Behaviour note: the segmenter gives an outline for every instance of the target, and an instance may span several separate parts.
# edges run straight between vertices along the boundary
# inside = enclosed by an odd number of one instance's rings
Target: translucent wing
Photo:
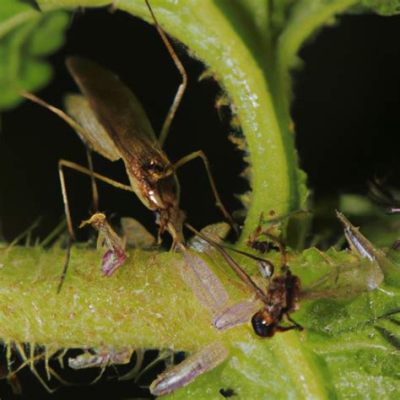
[[[197,352],[192,354],[179,364],[171,368],[157,377],[157,379],[150,384],[150,391],[153,395],[160,396],[170,393],[175,390],[188,384],[200,375],[213,369],[224,361],[228,357],[229,353],[222,343],[217,342],[213,342]]]
[[[66,112],[76,121],[80,124],[83,129],[77,132],[83,142],[87,144],[90,148],[111,161],[115,161],[121,158],[118,150],[103,127],[98,121],[87,100],[84,96],[75,94],[73,95],[67,95],[64,100]]]
[[[210,311],[213,316],[221,312],[228,304],[229,300],[229,296],[220,280],[201,257],[197,255],[194,252],[184,249],[184,264],[181,270],[182,277],[186,284],[190,287],[200,303]]]
[[[231,228],[229,224],[225,222],[218,222],[220,223],[211,224],[203,228],[200,232],[203,236],[208,237],[218,243],[222,242],[222,240],[226,238]],[[202,239],[199,235],[195,235],[188,243],[189,247],[201,252],[204,252],[211,247],[206,240]]]
[[[149,152],[153,151],[158,154],[160,151],[158,143],[153,130],[145,112],[139,101],[126,85],[124,85],[116,75],[95,63],[86,59],[75,57],[69,57],[66,63],[69,70],[82,92],[89,102],[91,108],[95,114],[98,120],[103,126],[124,159],[145,159],[149,158]]]
[[[103,127],[123,161],[133,190],[148,209],[168,211],[161,215],[160,229],[164,231],[166,224],[173,237],[181,237],[182,214],[178,210],[179,188],[176,176],[173,172],[172,165],[158,143],[146,114],[139,101],[129,89],[113,73],[91,61],[77,57],[67,58],[67,67],[87,100],[97,120]]]
[[[358,228],[354,227],[346,217],[341,213],[337,211],[336,214],[338,218],[341,222],[344,228],[344,233],[347,241],[352,251],[362,257],[367,259],[371,261],[375,261],[383,271],[387,273],[392,272],[398,273],[398,269],[396,265],[380,250],[374,247],[372,243],[363,235],[361,233]]]
[[[90,368],[97,367],[95,368],[111,365],[127,364],[130,361],[133,351],[128,349],[119,350],[109,349],[102,349],[91,352],[86,352],[77,356],[68,359],[68,366],[74,370],[80,369]]]
[[[306,288],[301,292],[300,297],[308,299],[329,298],[352,298],[364,292],[376,289],[382,282],[384,277],[382,271],[377,262],[366,259],[361,259],[356,263],[351,263],[339,266],[332,272],[325,275],[310,286]]]
[[[249,299],[233,305],[229,305],[230,301],[229,296],[220,280],[209,267],[203,258],[188,250],[184,250],[184,255],[185,261],[184,266],[181,270],[183,280],[190,287],[200,303],[209,310],[213,317],[213,326],[219,330],[225,330],[241,324],[247,323],[255,312],[259,311],[260,307],[260,302],[254,299]]]
[[[303,291],[300,297],[312,299],[327,297],[336,298],[349,298],[354,297],[363,292],[375,290],[382,283],[384,276],[383,271],[391,264],[382,251],[375,248],[369,240],[359,232],[358,228],[354,227],[346,217],[341,213],[337,211],[336,213],[344,228],[344,234],[352,252],[358,256],[359,260],[339,266],[332,272],[327,274]]]
[[[135,248],[146,249],[150,249],[154,247],[156,243],[156,240],[152,234],[148,232],[146,228],[137,220],[129,217],[121,217],[121,222],[124,238],[126,241],[126,247]]]
[[[262,305],[258,302],[250,299],[236,304],[227,308],[214,318],[213,323],[214,327],[219,330],[223,330],[231,328],[235,326],[249,322],[251,318],[256,312],[260,310],[261,306]]]

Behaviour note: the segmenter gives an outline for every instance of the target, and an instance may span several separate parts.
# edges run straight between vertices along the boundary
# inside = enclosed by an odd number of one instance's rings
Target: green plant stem
[[[273,340],[262,340],[254,336],[249,326],[243,325],[220,333],[210,325],[211,315],[199,303],[180,276],[182,257],[179,253],[167,253],[136,251],[130,252],[128,262],[110,278],[102,277],[99,270],[101,252],[73,247],[70,269],[61,294],[56,293],[60,270],[65,254],[64,250],[56,249],[45,251],[40,247],[30,248],[13,247],[0,250],[0,286],[0,336],[5,343],[26,343],[43,345],[50,353],[66,348],[110,348],[115,349],[164,348],[193,352],[214,341],[222,342],[231,353],[222,370],[227,371],[220,381],[229,384],[239,371],[252,375],[258,369],[260,375],[256,383],[243,379],[243,385],[257,385],[251,390],[265,391],[265,380],[274,382],[269,384],[274,393],[282,393],[281,384],[290,381],[290,392],[309,398],[326,398],[323,381],[319,376],[318,369],[305,347],[300,345],[298,334],[293,332],[278,336]],[[231,284],[229,290],[233,303],[247,294]],[[229,275],[217,270],[224,283],[228,285]],[[276,360],[273,369],[269,365],[272,360]],[[221,374],[221,368],[214,373]],[[238,368],[238,362],[244,365]]]
[[[100,347],[105,344],[118,348],[133,345],[138,348],[166,348],[194,350],[206,342],[217,338],[216,331],[211,328],[209,315],[198,303],[180,277],[181,256],[175,253],[167,253],[131,252],[128,262],[111,279],[102,276],[100,270],[101,252],[72,248],[71,263],[62,292],[58,296],[56,291],[60,276],[60,268],[63,264],[66,251],[59,249],[44,251],[42,247],[32,248],[15,247],[0,251],[1,276],[0,311],[0,337],[5,341],[32,342],[59,348],[84,347]]]

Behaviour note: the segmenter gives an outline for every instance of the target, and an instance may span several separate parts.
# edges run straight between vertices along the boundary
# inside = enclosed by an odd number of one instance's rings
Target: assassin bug
[[[71,168],[124,190],[133,191],[148,208],[157,212],[159,216],[160,231],[168,230],[176,243],[183,241],[182,226],[184,216],[179,207],[179,187],[175,173],[179,167],[196,158],[201,158],[204,163],[216,202],[226,219],[235,226],[231,217],[223,205],[211,173],[207,157],[200,150],[185,156],[173,164],[168,159],[162,148],[170,129],[173,119],[180,104],[188,82],[187,74],[171,43],[160,26],[147,0],[145,1],[150,12],[156,28],[181,76],[182,82],[179,86],[173,102],[166,117],[158,139],[155,135],[145,112],[135,95],[111,72],[91,61],[78,57],[69,57],[66,63],[69,71],[84,95],[70,95],[66,99],[67,113],[54,107],[31,93],[24,93],[25,97],[47,108],[62,118],[75,130],[89,149],[98,153],[112,161],[122,159],[131,185],[125,185],[93,172],[90,164],[88,169],[69,161],[60,160],[59,167],[64,200],[67,203],[63,167]],[[69,209],[66,203],[66,212],[70,233],[74,237]]]
[[[102,181],[122,190],[134,192],[147,208],[156,212],[160,235],[165,231],[169,232],[173,240],[172,247],[184,242],[182,230],[185,215],[179,205],[180,190],[176,174],[176,170],[188,162],[197,158],[203,161],[216,202],[225,217],[236,230],[236,226],[222,202],[210,170],[208,159],[201,150],[190,154],[173,163],[168,159],[162,148],[187,85],[187,74],[168,38],[161,28],[147,0],[145,0],[157,30],[182,78],[173,102],[166,117],[158,139],[140,102],[129,88],[110,71],[89,60],[79,57],[69,57],[66,62],[68,70],[81,90],[82,95],[71,95],[66,98],[66,112],[56,108],[31,93],[23,93],[25,97],[45,107],[59,116],[76,131],[89,150],[97,152],[111,161],[123,160],[129,180],[129,185],[120,183],[94,172],[90,156],[88,156],[89,169],[73,162],[65,160],[59,160],[59,173],[68,229],[71,237],[75,238],[69,206],[64,173],[65,167],[91,176],[95,209],[97,209],[97,190],[95,179]]]

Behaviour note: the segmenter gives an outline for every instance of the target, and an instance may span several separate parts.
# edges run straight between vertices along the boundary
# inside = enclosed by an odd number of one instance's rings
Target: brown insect
[[[264,306],[251,317],[251,323],[254,331],[258,336],[265,337],[271,337],[277,332],[281,332],[293,329],[303,330],[303,328],[290,317],[290,313],[296,310],[300,292],[300,280],[297,276],[292,274],[289,267],[285,263],[281,268],[280,274],[272,277],[266,291],[260,288],[255,282],[233,258],[228,253],[222,246],[194,229],[194,228],[187,224],[185,225],[218,251],[232,269],[238,276],[255,295],[257,300],[262,302]],[[214,319],[214,325],[219,329],[223,329],[227,326],[232,326],[230,319],[241,320],[238,316],[238,307],[235,306],[228,309],[219,316]],[[287,326],[281,324],[284,317],[292,324]],[[248,255],[252,258],[260,259],[245,252],[240,252],[241,254]],[[240,312],[248,312],[244,307],[239,307]],[[262,260],[269,265],[273,265],[268,260]]]
[[[281,248],[282,260],[280,271],[276,274],[271,262],[245,252],[232,249],[257,261],[267,284],[265,289],[259,286],[229,254],[220,244],[186,224],[186,226],[219,252],[230,267],[254,294],[257,301],[240,303],[225,309],[214,317],[213,324],[218,329],[227,329],[245,321],[250,319],[251,312],[251,322],[254,332],[261,337],[271,337],[276,333],[295,329],[302,330],[302,326],[291,318],[291,314],[298,309],[299,301],[303,299],[340,298],[351,298],[363,292],[374,290],[379,286],[383,279],[382,269],[387,265],[386,258],[363,236],[350,223],[342,214],[338,213],[338,217],[344,225],[344,232],[353,252],[359,255],[360,259],[359,265],[349,264],[340,265],[332,272],[325,275],[308,287],[303,289],[299,277],[292,273],[288,265],[286,252],[282,243],[278,242]],[[186,259],[194,266],[198,262],[192,255],[192,260]],[[253,314],[254,308],[261,302],[262,306]],[[285,320],[289,321],[288,325],[281,323]],[[218,311],[224,308],[222,304]],[[207,304],[203,299],[202,304]],[[210,277],[207,282],[211,282]],[[214,309],[218,309],[214,304]]]
[[[81,91],[83,95],[71,95],[66,98],[66,113],[54,107],[30,93],[24,93],[25,97],[47,108],[59,116],[71,126],[90,150],[98,153],[112,161],[123,160],[129,180],[129,185],[125,185],[93,172],[92,162],[89,156],[89,169],[66,160],[59,160],[59,172],[69,232],[74,237],[63,169],[69,168],[88,175],[92,178],[93,195],[96,211],[97,209],[97,190],[94,178],[123,190],[133,191],[147,208],[156,212],[160,235],[167,230],[173,238],[173,246],[184,241],[182,230],[185,215],[179,206],[180,190],[175,170],[195,158],[202,158],[217,205],[227,220],[234,226],[233,220],[223,205],[210,170],[208,159],[202,151],[197,151],[183,157],[174,164],[169,160],[162,147],[187,85],[187,75],[169,40],[159,25],[147,0],[146,2],[156,27],[169,53],[181,75],[182,80],[163,125],[160,135],[156,137],[149,120],[140,102],[129,88],[112,72],[89,60],[79,57],[69,57],[66,62],[68,69]]]

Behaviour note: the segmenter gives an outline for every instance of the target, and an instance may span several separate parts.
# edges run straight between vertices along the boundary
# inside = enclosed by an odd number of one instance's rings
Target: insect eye
[[[154,160],[152,160],[144,167],[151,173],[157,175],[161,175],[165,170],[165,166],[161,164]]]
[[[254,331],[258,336],[263,337],[271,337],[274,335],[275,331],[275,324],[270,322],[266,321],[263,311],[259,311],[252,317],[251,321]]]

